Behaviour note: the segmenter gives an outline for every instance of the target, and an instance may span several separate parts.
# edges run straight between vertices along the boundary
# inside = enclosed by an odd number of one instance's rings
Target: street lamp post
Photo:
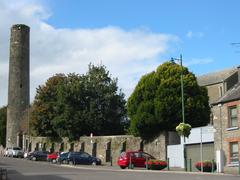
[[[182,56],[180,53],[180,58],[171,58],[171,60],[172,62],[177,61],[181,62],[180,63],[181,69],[181,78],[180,76],[181,80],[181,94],[182,108],[182,122],[185,123],[185,119],[184,104],[184,96],[183,81],[183,69],[182,60]],[[185,142],[185,137],[184,140]]]
[[[180,54],[180,58],[171,58],[171,60],[172,62],[177,61],[181,62],[180,63],[181,69],[181,76],[180,74],[181,82],[181,94],[182,110],[182,122],[185,123],[185,113],[184,108],[185,110],[184,105],[184,95],[183,80],[183,71],[182,58],[182,54]],[[185,141],[185,135],[184,137],[183,149],[184,159],[184,166],[186,172],[187,170],[187,161],[186,156]]]

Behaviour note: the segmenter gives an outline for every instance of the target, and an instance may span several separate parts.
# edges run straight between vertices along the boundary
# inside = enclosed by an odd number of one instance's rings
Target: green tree
[[[85,114],[84,109],[87,104],[85,100],[86,93],[84,83],[85,79],[83,75],[73,74],[69,74],[64,81],[58,88],[57,99],[56,97],[55,106],[56,114],[51,121],[53,125],[53,127],[56,131],[59,137],[67,137],[71,140],[77,139],[80,136],[85,132],[87,128],[86,129]]]
[[[63,83],[65,79],[66,78],[64,74],[56,74],[56,75],[48,79],[45,85],[40,86],[37,88],[37,92],[31,110],[31,121],[30,125],[33,130],[32,131],[33,134],[36,135],[46,136],[58,138],[59,137],[57,133],[55,127],[54,129],[52,121],[58,114],[57,103],[56,103],[58,99],[58,90],[59,88]]]
[[[33,106],[32,119],[36,135],[39,135],[53,137],[67,137],[71,140],[77,139],[82,135],[89,135],[90,133],[94,133],[94,135],[99,135],[122,134],[126,124],[126,113],[124,95],[121,91],[118,90],[117,83],[117,79],[111,78],[105,66],[95,66],[90,64],[87,74],[83,75],[74,74],[62,75],[58,75],[50,78],[44,86],[40,86],[37,90],[37,94]]]
[[[2,106],[4,107],[0,108],[0,145],[1,145],[5,146],[6,144],[6,131],[7,115],[7,108],[6,106]]]
[[[143,76],[140,80],[131,96],[129,98],[127,104],[127,109],[130,120],[130,125],[129,132],[135,135],[148,139],[155,137],[162,131],[167,130],[175,130],[176,126],[182,121],[181,94],[181,83],[180,79],[181,75],[181,66],[172,62],[166,62],[159,66],[156,71],[155,71]],[[193,127],[205,125],[209,122],[210,112],[210,108],[208,102],[207,88],[198,86],[196,78],[193,73],[189,72],[184,66],[183,71],[184,96],[185,112],[185,121]]]
[[[95,66],[90,64],[88,73],[86,74],[86,78],[87,82],[86,83],[87,91],[89,99],[89,105],[87,110],[89,113],[88,120],[89,124],[91,124],[95,134],[100,135],[106,135],[119,134],[123,133],[123,130],[127,123],[126,118],[126,111],[125,106],[126,102],[124,99],[124,95],[120,90],[118,93],[117,79],[111,77],[109,73],[104,66]]]

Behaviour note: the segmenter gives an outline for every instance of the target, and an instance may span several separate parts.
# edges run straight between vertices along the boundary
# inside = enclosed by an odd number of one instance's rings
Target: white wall
[[[178,144],[180,145],[168,145],[167,148],[167,156],[169,159],[169,167],[179,167],[184,168],[184,163],[183,148],[183,144]]]
[[[201,142],[201,134],[202,136],[202,143],[213,142],[214,142],[214,130],[213,126],[202,126],[204,127],[192,128],[190,136],[187,138],[185,138],[185,144],[196,144]],[[181,137],[181,142],[183,145],[183,137]],[[201,132],[202,129],[202,134]]]
[[[200,144],[202,139],[202,143],[214,142],[214,130],[213,126],[202,126],[204,127],[192,128],[191,133],[189,137],[185,139],[185,144]],[[184,139],[182,136],[181,139],[181,144],[177,145],[168,145],[167,148],[167,156],[169,159],[169,166],[172,167],[179,167],[184,168],[184,154],[183,149]]]

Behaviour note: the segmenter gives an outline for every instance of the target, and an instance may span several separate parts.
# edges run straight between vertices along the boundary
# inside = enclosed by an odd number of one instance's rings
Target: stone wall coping
[[[237,130],[240,128],[238,127],[230,127],[232,128],[227,128],[226,131],[230,131]]]
[[[142,139],[139,137],[135,137],[132,135],[116,135],[112,136],[92,136],[94,137],[86,136],[82,136],[77,140],[71,142],[73,142],[82,141],[80,140],[89,139],[110,139],[108,140],[116,138],[124,139],[131,138],[138,139]],[[30,138],[35,138],[33,139],[39,140],[39,141],[48,139],[50,137],[38,136],[30,136]],[[68,137],[67,139],[66,137],[61,139],[63,140],[58,143],[60,143],[66,141],[68,141]]]
[[[118,135],[114,136],[92,136],[94,137],[86,136],[81,136],[80,139],[83,138],[106,138],[104,139],[109,138],[141,138],[139,137],[135,137],[132,135]]]

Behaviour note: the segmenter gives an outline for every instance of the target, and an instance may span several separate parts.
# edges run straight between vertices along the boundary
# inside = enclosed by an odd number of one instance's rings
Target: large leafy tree
[[[65,81],[66,77],[64,74],[56,74],[56,75],[48,79],[45,85],[39,86],[37,89],[37,91],[34,102],[32,106],[31,113],[31,121],[30,125],[32,129],[34,135],[48,136],[53,137],[59,137],[57,133],[55,128],[53,126],[53,119],[57,116],[59,111],[57,102],[58,100],[58,89],[62,86]]]
[[[53,137],[67,137],[71,140],[74,140],[78,138],[82,135],[88,135],[93,132],[96,135],[102,135],[119,134],[123,133],[126,122],[126,115],[124,95],[117,87],[117,79],[112,78],[104,66],[95,66],[90,63],[88,72],[84,75],[73,74],[63,75],[62,74],[51,77],[44,86],[40,86],[37,90],[37,94],[33,105],[32,118],[34,128],[37,136],[38,135]]]
[[[89,124],[91,124],[94,129],[95,134],[102,135],[120,134],[123,133],[123,129],[126,124],[126,111],[125,106],[126,102],[124,99],[124,95],[120,90],[118,93],[117,79],[111,77],[109,73],[104,66],[97,66],[89,65],[89,70],[86,76],[86,86],[88,101],[89,102],[87,111],[89,112],[88,119]]]
[[[0,145],[1,145],[5,146],[6,144],[6,130],[7,114],[7,108],[6,106],[2,106],[4,107],[0,108]]]
[[[207,88],[198,86],[196,78],[193,73],[189,72],[186,67],[181,68],[181,66],[172,62],[165,62],[157,68],[157,70],[143,76],[138,83],[134,91],[128,100],[127,105],[128,114],[130,118],[130,125],[129,132],[135,135],[139,135],[147,139],[157,136],[161,131],[168,130],[175,130],[175,128],[182,120],[181,95],[181,83],[180,79],[182,70],[183,74],[184,96],[185,112],[185,121],[194,127],[205,125],[209,122],[210,112],[210,108],[208,102]]]

